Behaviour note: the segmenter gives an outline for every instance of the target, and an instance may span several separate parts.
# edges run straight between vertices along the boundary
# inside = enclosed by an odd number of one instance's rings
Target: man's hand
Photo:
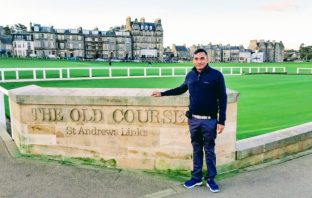
[[[217,133],[220,134],[222,133],[224,129],[224,125],[218,124],[217,125]]]
[[[158,92],[154,92],[150,95],[156,97],[161,97],[161,92],[160,92],[156,91]]]

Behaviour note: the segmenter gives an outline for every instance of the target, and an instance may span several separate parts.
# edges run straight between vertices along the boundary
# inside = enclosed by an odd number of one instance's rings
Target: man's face
[[[206,66],[208,62],[208,58],[206,54],[204,52],[200,52],[196,54],[195,54],[193,58],[193,62],[194,66],[195,67],[197,71],[202,71]]]

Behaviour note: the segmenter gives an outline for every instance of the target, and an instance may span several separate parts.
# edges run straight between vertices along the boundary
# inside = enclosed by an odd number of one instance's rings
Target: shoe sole
[[[211,188],[208,183],[206,184],[208,188],[209,188],[211,192],[216,193],[220,192],[220,189],[216,190],[211,189]]]
[[[200,183],[197,183],[192,186],[187,186],[184,184],[183,186],[186,188],[190,189],[196,186],[198,186],[202,185],[202,182],[198,182]]]

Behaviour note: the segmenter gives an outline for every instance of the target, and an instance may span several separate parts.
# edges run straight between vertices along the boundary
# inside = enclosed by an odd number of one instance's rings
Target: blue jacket
[[[189,98],[190,100],[189,109],[190,113],[197,115],[203,115],[210,116],[216,119],[219,113],[218,123],[224,125],[225,123],[226,115],[227,97],[225,84],[223,74],[217,70],[212,68],[207,64],[206,68],[200,73],[194,68],[187,74],[184,83],[179,87],[162,92],[161,93],[162,96],[179,95],[185,93],[188,89],[190,94]]]

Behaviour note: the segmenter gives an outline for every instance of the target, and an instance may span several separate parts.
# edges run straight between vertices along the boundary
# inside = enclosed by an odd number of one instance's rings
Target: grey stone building
[[[268,40],[269,41],[259,40],[260,41],[255,40],[251,40],[249,45],[248,49],[252,50],[253,53],[257,51],[259,52],[263,52],[264,56],[264,62],[283,62],[284,58],[284,46],[282,42],[283,41],[278,42],[272,41],[272,42]]]
[[[34,25],[30,24],[30,32],[33,36],[34,40],[34,47],[35,53],[37,57],[43,57],[56,56],[57,52],[57,43],[56,45],[57,35],[55,30],[52,25],[51,27],[41,26],[40,24],[36,24]]]
[[[13,51],[12,38],[12,36],[2,35],[0,35],[0,56],[11,56]]]
[[[70,57],[74,57],[92,59],[100,58],[109,59],[117,59],[128,60],[132,59],[147,60],[162,60],[163,56],[163,31],[160,18],[153,23],[147,22],[142,18],[139,23],[136,18],[133,22],[129,16],[126,20],[126,25],[118,26],[107,31],[101,31],[96,28],[93,30],[83,30],[81,27],[77,29],[55,29],[53,26],[49,27],[41,26],[40,24],[30,25],[30,33],[33,34],[34,41],[35,53],[38,57],[49,57],[53,56],[66,58]]]
[[[174,54],[174,58],[177,60],[184,60],[182,61],[190,60],[190,55],[189,51],[185,45],[177,45],[173,44],[172,47],[172,53]]]
[[[57,48],[56,52],[56,56],[64,58],[69,57],[73,57],[84,58],[85,56],[84,37],[82,34],[82,28],[77,28],[79,29],[55,29],[56,35],[56,44]]]
[[[145,21],[145,18],[141,18],[139,22],[136,18],[133,22],[130,17],[127,17],[126,22],[125,30],[130,31],[132,40],[132,57],[135,59],[139,59],[158,60],[163,61],[163,51],[164,53],[163,44],[163,30],[162,25],[160,19],[156,19],[154,23]]]

